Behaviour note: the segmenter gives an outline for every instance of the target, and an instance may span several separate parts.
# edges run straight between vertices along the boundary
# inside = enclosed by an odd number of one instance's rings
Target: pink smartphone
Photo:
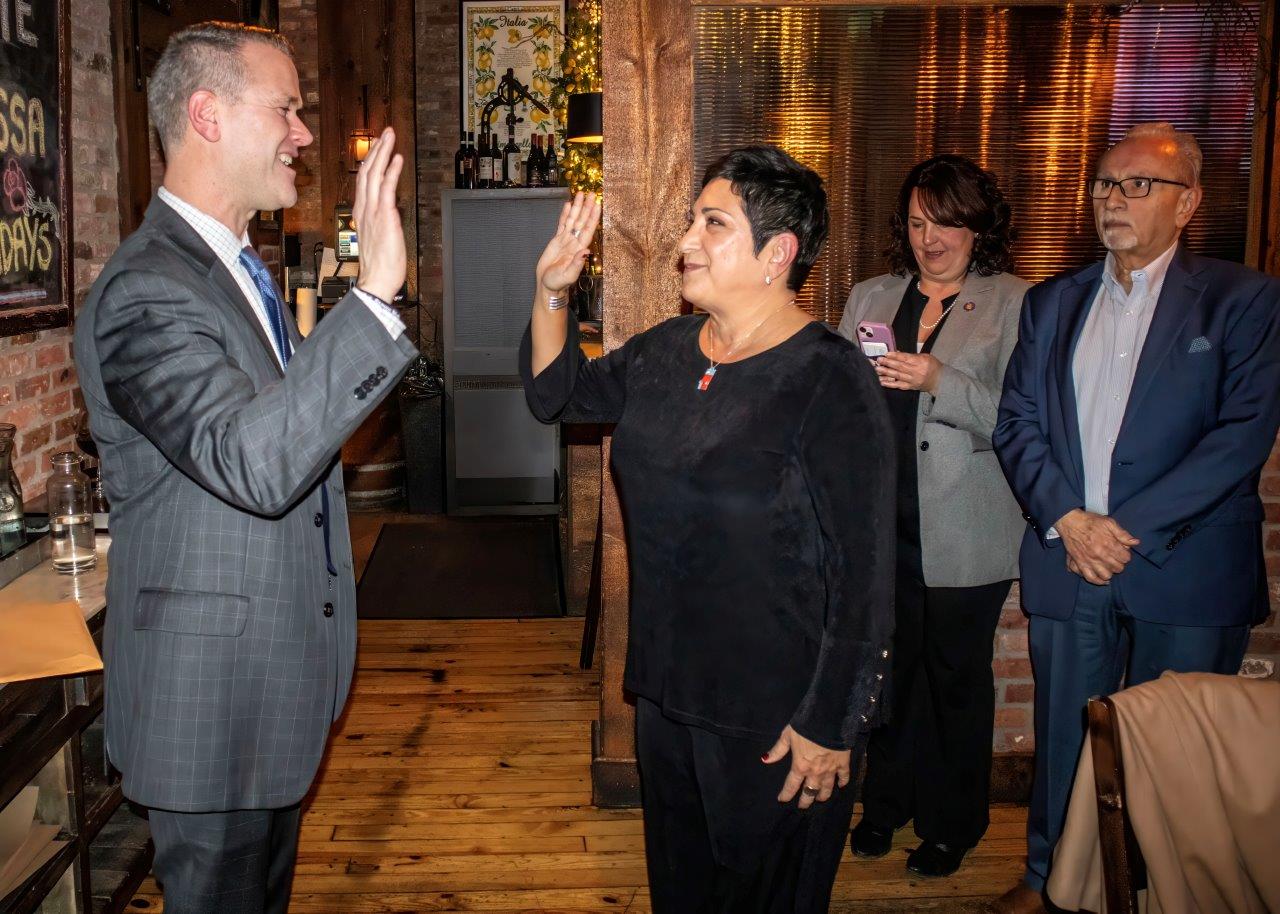
[[[857,337],[865,356],[874,359],[896,349],[892,328],[884,322],[863,322],[857,324]]]

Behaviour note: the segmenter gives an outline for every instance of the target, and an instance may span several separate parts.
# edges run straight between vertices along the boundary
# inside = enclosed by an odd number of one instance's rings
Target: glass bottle
[[[96,562],[92,504],[88,477],[81,471],[81,457],[70,451],[55,454],[52,460],[52,470],[47,487],[47,493],[53,566],[57,572],[74,573],[94,567]]]
[[[17,430],[16,425],[0,422],[0,554],[11,552],[23,544],[26,538],[23,508],[23,496],[20,484],[12,465],[12,460]]]
[[[544,185],[551,187],[560,186],[560,167],[556,152],[556,137],[553,133],[548,139],[548,149],[544,160],[545,172]]]

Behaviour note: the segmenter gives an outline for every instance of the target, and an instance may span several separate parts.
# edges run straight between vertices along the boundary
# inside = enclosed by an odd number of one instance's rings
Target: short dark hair
[[[821,177],[779,148],[768,145],[754,145],[733,150],[712,163],[703,174],[702,188],[719,177],[728,180],[734,193],[741,199],[744,212],[750,224],[755,253],[759,254],[767,242],[780,233],[791,232],[796,236],[798,243],[796,256],[787,275],[786,286],[793,291],[799,291],[820,253],[829,231],[829,217],[826,194]]]
[[[969,269],[985,277],[1006,271],[1010,262],[1010,249],[1018,234],[1011,222],[1011,209],[999,187],[996,176],[962,155],[943,154],[918,163],[909,172],[900,189],[896,208],[891,218],[891,242],[884,252],[894,275],[918,274],[919,267],[910,244],[908,228],[908,210],[912,191],[917,190],[920,208],[937,224],[970,229],[976,234]]]

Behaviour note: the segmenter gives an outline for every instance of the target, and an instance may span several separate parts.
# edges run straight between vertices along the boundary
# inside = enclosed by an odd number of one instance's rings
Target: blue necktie
[[[239,258],[240,262],[246,269],[260,294],[271,326],[275,344],[283,365],[287,368],[292,352],[284,320],[282,302],[275,283],[266,265],[249,245],[242,249]],[[332,561],[330,539],[330,514],[327,484],[321,483],[322,521],[324,533],[327,572],[334,577],[338,575]]]
[[[268,317],[277,351],[280,356],[283,365],[287,366],[292,353],[283,315],[283,305],[274,281],[267,267],[251,246],[245,246],[239,256],[240,263],[245,267],[260,295]]]

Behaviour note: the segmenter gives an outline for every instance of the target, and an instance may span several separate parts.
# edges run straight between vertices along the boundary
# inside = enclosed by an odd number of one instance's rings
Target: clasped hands
[[[837,784],[842,788],[848,785],[851,777],[851,751],[828,749],[805,738],[788,725],[772,748],[760,760],[766,764],[773,764],[791,754],[791,768],[777,798],[779,802],[789,802],[799,793],[798,807],[805,810],[816,801],[824,802],[831,797]]]
[[[1111,517],[1076,508],[1070,511],[1053,525],[1061,537],[1067,553],[1066,565],[1069,570],[1095,585],[1105,584],[1115,575],[1121,573],[1132,557],[1132,549],[1140,542]]]
[[[918,390],[935,394],[943,363],[930,354],[922,354],[892,351],[873,359],[873,366],[883,387],[901,390]]]

